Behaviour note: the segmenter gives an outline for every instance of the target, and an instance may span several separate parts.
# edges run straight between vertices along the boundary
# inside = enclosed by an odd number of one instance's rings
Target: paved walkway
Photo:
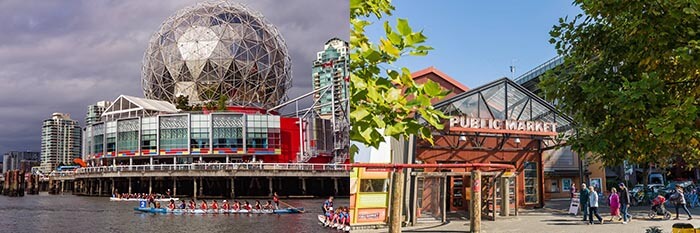
[[[482,220],[482,232],[487,233],[520,233],[559,232],[563,233],[576,232],[589,233],[612,232],[618,233],[625,232],[639,232],[643,233],[647,229],[654,226],[660,227],[665,232],[671,232],[673,223],[689,223],[696,227],[700,227],[700,208],[690,209],[695,219],[688,221],[683,210],[680,210],[680,220],[672,220],[675,214],[675,209],[669,209],[673,214],[671,220],[663,220],[659,218],[652,220],[647,217],[649,206],[632,207],[631,212],[633,219],[629,224],[623,224],[619,221],[607,222],[610,218],[610,212],[608,207],[602,207],[600,211],[601,215],[606,221],[603,225],[598,224],[590,225],[583,221],[581,215],[575,216],[568,214],[568,201],[550,201],[545,208],[533,210],[529,210],[521,211],[519,216],[515,217],[501,217],[494,221]],[[458,220],[445,223],[425,224],[402,228],[403,232],[469,232],[469,221]],[[377,230],[354,230],[351,232],[387,232],[387,228]]]

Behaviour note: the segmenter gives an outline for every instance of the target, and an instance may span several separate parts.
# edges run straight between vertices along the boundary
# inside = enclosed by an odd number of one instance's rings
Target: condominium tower
[[[321,91],[314,96],[314,99],[318,101],[317,110],[321,118],[328,119],[334,115],[333,111],[335,111],[337,116],[339,111],[346,111],[347,106],[345,106],[346,101],[342,101],[348,98],[348,84],[347,86],[348,70],[347,66],[348,58],[348,43],[337,38],[333,38],[324,44],[324,50],[317,53],[317,58],[313,63],[312,73],[314,90],[317,90],[328,87],[327,91]],[[335,100],[335,106],[332,104]]]
[[[57,113],[53,113],[50,119],[44,120],[42,129],[41,158],[41,170],[44,172],[49,172],[55,169],[60,164],[71,164],[75,158],[80,158],[81,152],[81,127],[79,126],[77,121],[70,119],[70,114]]]

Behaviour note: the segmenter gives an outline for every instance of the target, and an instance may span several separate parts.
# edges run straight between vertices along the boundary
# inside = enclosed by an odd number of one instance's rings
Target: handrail
[[[466,163],[444,164],[393,164],[371,163],[355,163],[350,165],[351,167],[364,168],[379,168],[399,170],[406,168],[434,168],[438,169],[443,168],[476,168],[474,169],[486,168],[501,169],[511,171],[515,169],[515,166],[511,164],[484,163]]]
[[[541,75],[545,71],[552,69],[555,66],[562,64],[564,60],[564,56],[556,56],[528,71],[518,77],[514,80],[513,81],[521,85],[537,76]],[[550,67],[552,64],[556,64],[554,66]]]
[[[73,171],[53,171],[49,176],[70,176],[78,174],[85,174],[109,172],[148,171],[215,171],[246,170],[282,171],[349,171],[351,167],[347,164],[322,164],[300,163],[194,163],[190,164],[171,164],[123,165],[109,166],[87,167],[79,168]]]

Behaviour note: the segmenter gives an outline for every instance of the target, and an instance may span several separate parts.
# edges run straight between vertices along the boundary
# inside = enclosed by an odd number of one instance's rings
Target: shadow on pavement
[[[442,223],[443,224],[427,227],[407,230],[402,230],[402,232],[418,232],[422,233],[439,232],[459,233],[465,233],[469,232],[469,226],[468,224],[464,224],[465,229],[468,229],[464,231],[448,230],[435,230],[435,228],[438,228],[450,224],[450,221],[446,221],[448,222]]]
[[[546,222],[547,225],[581,225],[586,224],[586,222],[579,219],[548,219],[546,220],[541,220],[541,222]]]

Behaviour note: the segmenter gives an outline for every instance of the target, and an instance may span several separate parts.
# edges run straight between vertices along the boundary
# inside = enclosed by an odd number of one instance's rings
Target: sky
[[[88,105],[104,100],[112,101],[122,94],[142,97],[141,80],[141,69],[142,59],[151,35],[157,31],[163,21],[180,9],[196,4],[195,0],[122,0],[64,0],[48,1],[0,0],[0,49],[0,154],[10,150],[31,151],[40,151],[42,121],[49,118],[53,112],[68,113],[83,126]],[[347,0],[291,0],[287,1],[263,0],[236,0],[263,14],[268,21],[276,26],[286,41],[292,61],[293,86],[287,93],[292,98],[311,91],[311,66],[317,52],[322,50],[324,42],[334,37],[349,40],[349,4]]]
[[[516,1],[479,1],[443,0],[430,2],[415,0],[400,0],[392,2],[397,7],[389,21],[395,27],[396,17],[408,19],[409,23],[414,31],[422,30],[428,38],[426,44],[435,48],[427,56],[402,58],[399,62],[385,68],[407,67],[413,72],[432,66],[461,82],[472,89],[502,77],[511,77],[510,66],[515,65],[515,78],[541,64],[557,55],[554,46],[549,43],[549,32],[562,16],[571,18],[582,12],[577,6],[573,6],[571,1],[562,0]],[[374,23],[367,33],[374,42],[384,35],[382,24]]]

